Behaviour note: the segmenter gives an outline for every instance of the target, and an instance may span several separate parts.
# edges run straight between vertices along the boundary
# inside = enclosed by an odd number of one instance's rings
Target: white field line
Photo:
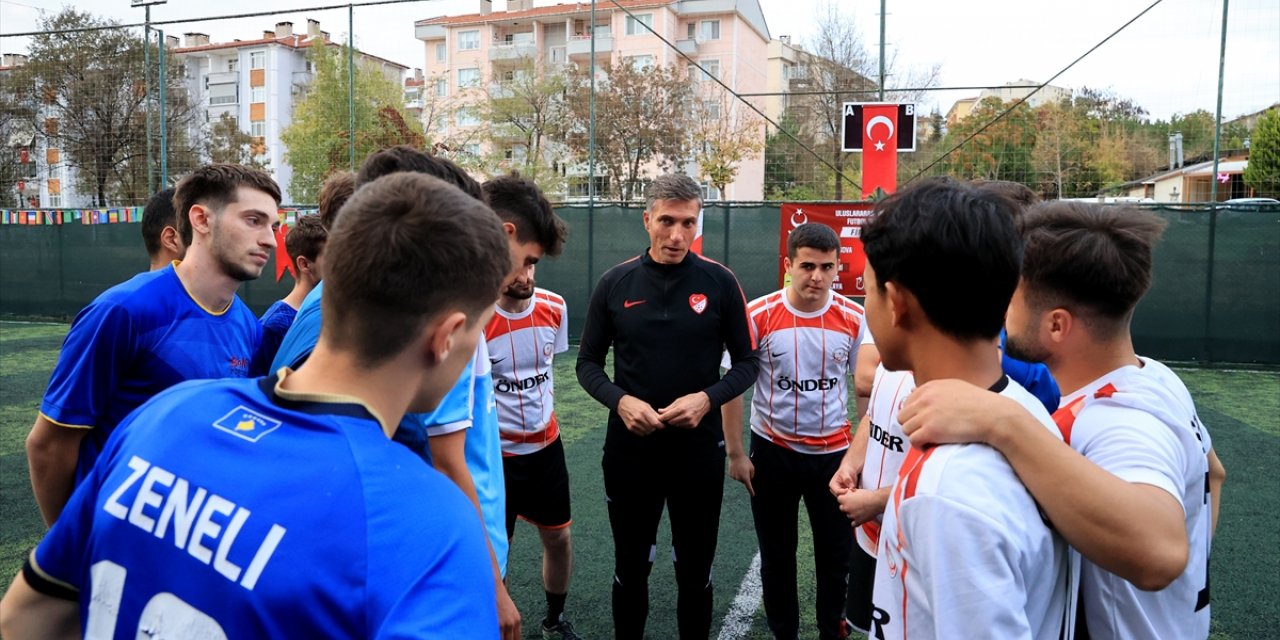
[[[717,640],[738,640],[744,637],[750,629],[755,612],[760,606],[762,592],[760,574],[761,557],[757,551],[743,579],[739,590],[725,618]]]

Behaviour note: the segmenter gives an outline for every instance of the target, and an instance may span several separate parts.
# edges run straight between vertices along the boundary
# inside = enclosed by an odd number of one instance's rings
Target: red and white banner
[[[811,203],[797,204],[783,203],[781,207],[780,244],[778,264],[779,268],[779,286],[784,287],[789,286],[789,276],[786,272],[783,259],[787,256],[787,243],[791,231],[804,223],[819,223],[827,225],[836,232],[840,240],[840,247],[838,259],[838,271],[832,290],[848,297],[865,296],[863,275],[866,259],[860,237],[861,225],[871,213],[872,203]]]
[[[690,250],[699,255],[703,255],[703,233],[704,209],[700,209],[697,220],[696,235],[690,246]]]
[[[842,135],[842,151],[862,153],[862,197],[868,198],[874,195],[878,189],[887,194],[896,191],[897,163],[898,151],[915,151],[916,112],[914,103],[850,103],[843,104]]]

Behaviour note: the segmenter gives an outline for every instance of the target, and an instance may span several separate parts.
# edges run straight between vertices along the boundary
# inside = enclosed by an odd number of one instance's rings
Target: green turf
[[[1213,558],[1213,640],[1245,640],[1276,637],[1280,624],[1280,501],[1276,464],[1280,459],[1280,372],[1178,371],[1196,398],[1202,419],[1211,431],[1218,454],[1229,471]],[[556,359],[556,409],[560,420],[572,482],[576,568],[568,602],[568,613],[585,638],[611,637],[610,600],[612,549],[599,467],[606,412],[577,386],[573,373],[574,349]],[[12,576],[43,530],[30,490],[23,444],[67,326],[0,322],[0,575]],[[756,548],[746,490],[726,478],[719,551],[715,566],[715,634],[736,593]],[[509,563],[510,590],[526,619],[525,637],[536,637],[544,603],[540,581],[540,550],[535,530],[523,523],[519,524]],[[650,638],[675,638],[675,591],[667,526],[661,528],[658,559],[651,579]],[[803,639],[816,638],[813,623],[812,559],[807,524],[801,516],[799,573]],[[747,638],[762,640],[769,637],[759,610]]]

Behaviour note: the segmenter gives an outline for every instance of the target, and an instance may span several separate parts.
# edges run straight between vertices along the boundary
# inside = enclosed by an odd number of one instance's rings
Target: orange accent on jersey
[[[765,424],[764,429],[772,442],[789,449],[794,448],[790,445],[804,445],[810,447],[816,447],[830,451],[842,450],[850,445],[852,437],[848,421],[844,428],[822,437],[801,436],[787,435],[775,431]]]
[[[1052,417],[1066,443],[1070,445],[1073,425],[1079,414],[1083,409],[1088,396],[1081,395],[1053,413]],[[1095,399],[1111,398],[1118,391],[1114,384],[1109,383],[1099,388],[1092,396]]]
[[[553,411],[550,420],[544,430],[518,435],[508,432],[502,432],[500,435],[502,440],[515,444],[542,443],[544,446],[554,441],[559,435],[558,421]]]
[[[1109,383],[1098,389],[1094,394],[1094,399],[1110,398],[1118,391],[1114,384]]]
[[[878,547],[880,532],[880,524],[872,520],[859,525],[864,534],[868,537],[872,544]]]

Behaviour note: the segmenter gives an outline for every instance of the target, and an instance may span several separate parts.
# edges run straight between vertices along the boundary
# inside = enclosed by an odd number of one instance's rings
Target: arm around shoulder
[[[81,628],[78,602],[49,596],[36,591],[19,571],[0,604],[0,635],[11,640],[24,640],[77,639],[81,637]]]

